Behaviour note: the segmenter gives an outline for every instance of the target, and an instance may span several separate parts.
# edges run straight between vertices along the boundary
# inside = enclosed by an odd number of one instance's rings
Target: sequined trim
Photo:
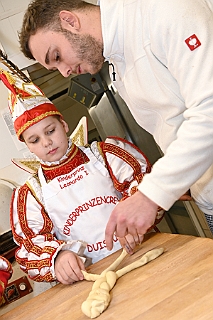
[[[84,128],[82,123],[78,129],[78,133],[77,131],[76,133],[72,138],[73,143],[75,143],[79,145],[83,146],[85,142],[84,139]]]
[[[4,283],[0,280],[0,285],[3,289],[4,292],[5,287]]]
[[[36,123],[49,116],[57,115],[61,115],[60,112],[56,111],[49,111],[45,113],[43,113],[37,117],[33,118],[35,119],[29,120],[18,130],[17,131],[16,133],[19,138],[23,132],[28,128]],[[20,122],[20,120],[21,115],[18,119]],[[16,128],[16,121],[14,124]],[[23,141],[22,138],[21,140]]]
[[[142,155],[146,161],[146,173],[152,172],[151,171],[152,165],[150,163],[146,155],[135,145],[129,141],[124,139],[120,137],[114,136],[109,136],[108,139],[114,139],[119,141],[123,141],[121,142],[126,143],[130,145],[134,149]]]
[[[29,179],[31,180],[26,181],[26,185],[27,185],[32,194],[35,198],[40,204],[44,205],[43,197],[42,195],[41,184],[39,179],[37,175],[38,174],[34,175],[34,176]],[[31,184],[32,182],[33,186]]]
[[[118,146],[108,143],[100,142],[100,147],[103,151],[102,153],[105,159],[105,162],[108,164],[107,157],[106,159],[106,154],[107,152],[116,156],[120,158],[130,165],[133,169],[133,179],[131,180],[135,180],[139,183],[141,182],[143,178],[143,174],[141,171],[141,167],[139,162],[130,153],[123,149]],[[114,175],[110,166],[108,165],[108,169],[113,180],[115,187],[119,192],[123,192],[128,189],[132,181],[125,181],[122,183],[119,182]]]

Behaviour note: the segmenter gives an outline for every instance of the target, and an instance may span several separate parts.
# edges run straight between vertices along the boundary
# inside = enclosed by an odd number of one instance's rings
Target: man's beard
[[[101,42],[96,40],[95,38],[88,34],[82,35],[78,35],[74,34],[68,30],[62,29],[62,31],[65,36],[70,43],[77,56],[77,58],[84,62],[88,63],[91,67],[90,73],[95,74],[100,71],[103,65],[105,58],[104,60],[103,53],[103,46]]]

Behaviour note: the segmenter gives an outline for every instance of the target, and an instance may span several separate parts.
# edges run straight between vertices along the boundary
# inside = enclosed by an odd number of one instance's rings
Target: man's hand
[[[191,196],[190,190],[188,190],[185,194],[180,197],[179,200],[184,201],[192,201],[193,199]]]
[[[55,262],[55,272],[57,280],[63,284],[71,284],[77,281],[85,279],[84,278],[84,277],[81,271],[81,270],[85,270],[84,264],[78,255],[70,251],[66,250],[64,251],[60,251],[57,256]]]
[[[119,203],[117,205],[113,210],[110,217],[106,227],[105,235],[106,245],[108,250],[111,250],[113,245],[113,234],[115,233],[118,238],[124,238],[127,234],[131,234],[136,240],[140,234],[140,236],[144,235],[147,231],[154,223],[157,213],[158,205],[153,202],[139,191],[137,191],[134,195]]]
[[[133,254],[136,246],[142,243],[144,236],[142,235],[137,235],[137,236],[135,239],[132,235],[128,234],[123,238],[118,238],[119,241],[123,249],[129,254]]]

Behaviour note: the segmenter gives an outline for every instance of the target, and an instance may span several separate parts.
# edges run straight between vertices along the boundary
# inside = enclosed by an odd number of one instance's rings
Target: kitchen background
[[[17,33],[20,28],[24,12],[30,1],[26,0],[0,0],[0,47],[7,55],[9,59],[21,69],[29,74],[30,78],[43,90],[46,95],[58,108],[70,126],[70,135],[77,125],[82,116],[86,116],[88,121],[88,133],[89,141],[105,139],[108,135],[117,135],[125,138],[135,143],[148,157],[152,164],[161,156],[161,152],[151,136],[136,124],[124,102],[115,91],[109,77],[108,68],[112,71],[106,62],[100,73],[94,76],[86,75],[63,78],[58,71],[50,72],[34,61],[27,60],[19,50]],[[28,176],[26,172],[12,164],[11,159],[20,159],[33,157],[24,145],[16,139],[7,105],[7,89],[0,82],[0,144],[1,148],[0,159],[0,216],[1,220],[0,229],[0,253],[10,258],[13,263],[14,273],[10,282],[11,286],[8,291],[9,297],[5,305],[0,308],[0,315],[38,294],[51,287],[51,284],[28,282],[14,260],[14,246],[10,229],[9,218],[9,208],[12,189],[25,181]],[[179,233],[212,238],[212,235],[201,212],[193,202],[185,202],[177,201],[173,207],[167,212],[164,220],[160,223],[159,228],[161,232]],[[97,3],[91,0],[90,3]],[[1,63],[0,67],[5,68]]]

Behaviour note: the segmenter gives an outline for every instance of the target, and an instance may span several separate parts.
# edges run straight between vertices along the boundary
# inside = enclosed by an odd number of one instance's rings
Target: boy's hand
[[[55,272],[57,280],[63,284],[71,284],[77,281],[85,279],[84,278],[84,277],[81,271],[81,270],[85,270],[84,264],[78,255],[73,252],[67,250],[63,250],[58,253],[58,254],[55,261]]]
[[[128,254],[133,254],[134,252],[134,248],[138,245],[142,243],[144,236],[142,235],[138,235],[137,238],[134,238],[130,233],[123,238],[118,238],[121,245],[123,249],[127,251]]]

